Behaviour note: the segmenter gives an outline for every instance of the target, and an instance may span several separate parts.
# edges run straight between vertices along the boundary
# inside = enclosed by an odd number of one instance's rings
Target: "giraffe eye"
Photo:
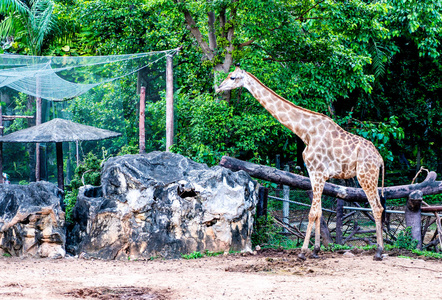
[[[234,76],[230,77],[231,80],[235,80],[236,78],[237,77],[232,77]]]

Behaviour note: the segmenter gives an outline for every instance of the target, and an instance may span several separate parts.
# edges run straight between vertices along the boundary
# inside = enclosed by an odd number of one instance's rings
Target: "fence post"
[[[174,132],[174,110],[173,87],[173,55],[167,55],[166,58],[167,63],[166,64],[166,150],[168,153],[170,148],[173,144]]]
[[[284,201],[283,204],[283,223],[288,224],[289,224],[289,203],[288,201]],[[283,188],[283,194],[284,200],[289,200],[290,196],[290,188],[288,185],[284,185]],[[287,163],[284,168],[284,172],[285,171],[289,172],[289,166]],[[286,233],[288,232],[286,228],[285,229],[284,227],[283,232]]]
[[[143,86],[141,86],[140,91],[140,100],[139,121],[139,153],[144,153],[145,151],[145,100],[146,88]]]
[[[421,222],[421,207],[423,198],[423,194],[421,190],[416,190],[410,194],[406,204],[405,214],[405,218],[406,226],[411,228],[412,238],[418,241],[417,249],[422,250],[422,245]]]
[[[342,232],[343,220],[343,215],[344,211],[343,209],[344,205],[344,201],[342,199],[336,198],[337,199],[336,216],[336,236],[335,243],[338,244],[342,245],[343,243],[343,236]]]
[[[268,188],[261,186],[260,186],[258,191],[258,195],[257,214],[257,218],[262,217],[260,216],[265,216],[265,220],[267,220],[267,213],[268,193]]]

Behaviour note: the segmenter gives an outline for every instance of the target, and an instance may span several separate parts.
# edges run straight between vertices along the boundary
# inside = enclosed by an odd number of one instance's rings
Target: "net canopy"
[[[137,124],[139,120],[138,110],[140,98],[139,91],[142,85],[145,89],[146,113],[146,151],[165,150],[165,101],[166,79],[166,57],[175,55],[180,49],[173,49],[164,51],[134,54],[105,56],[73,57],[43,57],[6,54],[0,55],[0,102],[3,118],[3,136],[34,126],[36,113],[36,97],[41,98],[41,108],[40,112],[42,124],[58,118],[119,133],[115,138],[100,140],[78,139],[78,142],[63,142],[63,149],[67,183],[72,178],[76,166],[91,153],[102,160],[118,153],[128,153],[138,148],[139,135]],[[35,145],[27,143],[19,143],[3,142],[3,171],[9,175],[13,183],[35,180]],[[41,170],[41,179],[49,181],[57,182],[56,151],[54,143],[45,142],[40,144]]]
[[[163,51],[123,55],[77,57],[67,56],[57,57],[27,56],[6,54],[0,55],[0,88],[4,87],[8,87],[26,94],[44,99],[55,101],[61,101],[70,99],[78,96],[101,84],[132,74],[150,65],[154,64],[169,55],[173,55],[179,50],[177,49]]]

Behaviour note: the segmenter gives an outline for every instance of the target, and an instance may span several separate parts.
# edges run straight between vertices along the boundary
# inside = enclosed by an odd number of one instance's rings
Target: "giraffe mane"
[[[286,99],[279,95],[271,89],[269,88],[260,81],[257,77],[250,73],[246,71],[246,73],[254,79],[267,90],[273,95],[275,96],[286,103],[297,108],[301,110],[312,114],[321,116],[329,119],[334,123],[335,123],[331,118],[321,113],[310,110],[299,106]]]

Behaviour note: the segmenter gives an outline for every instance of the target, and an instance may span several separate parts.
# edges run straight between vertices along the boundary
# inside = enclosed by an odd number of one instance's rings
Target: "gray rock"
[[[195,251],[250,251],[254,212],[257,199],[257,184],[244,171],[234,172],[218,166],[210,168],[203,164],[199,164],[177,154],[162,152],[154,152],[143,155],[127,155],[109,159],[103,166],[101,187],[88,186],[81,188],[73,213],[74,226],[68,238],[68,250],[83,257],[91,257],[107,259],[147,259],[154,257],[176,258]]]
[[[8,254],[14,256],[25,257],[23,256],[39,257],[60,258],[65,256],[65,242],[66,238],[65,227],[65,214],[62,210],[60,203],[62,195],[60,190],[53,184],[48,182],[41,181],[32,183],[28,185],[14,185],[0,184],[0,255]]]

